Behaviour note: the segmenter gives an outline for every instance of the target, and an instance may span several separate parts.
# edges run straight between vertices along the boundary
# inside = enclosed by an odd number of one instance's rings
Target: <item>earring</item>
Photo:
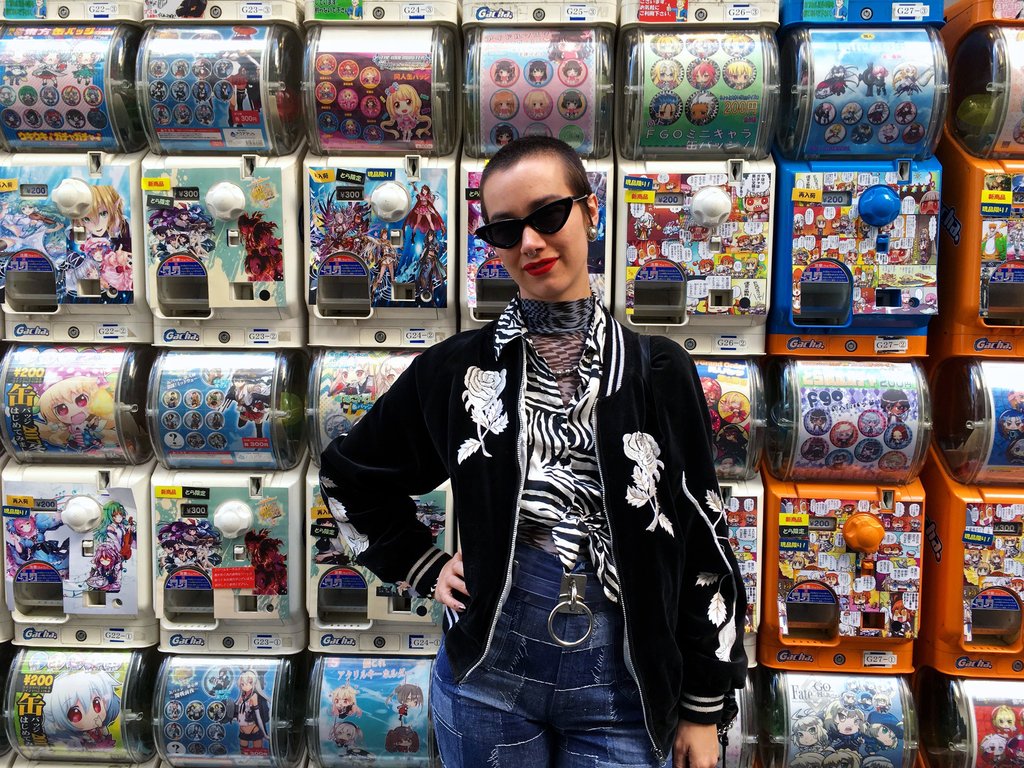
[[[595,225],[592,224],[587,227],[586,234],[588,241],[592,242],[596,241],[598,235],[598,231]]]

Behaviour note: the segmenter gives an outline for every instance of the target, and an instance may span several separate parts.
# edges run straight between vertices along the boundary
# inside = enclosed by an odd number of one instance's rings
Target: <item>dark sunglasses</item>
[[[476,228],[475,235],[493,247],[505,249],[511,248],[520,242],[524,229],[527,225],[541,234],[554,234],[563,228],[570,217],[573,204],[587,199],[590,194],[577,197],[567,197],[545,204],[523,218],[515,218],[495,221]]]

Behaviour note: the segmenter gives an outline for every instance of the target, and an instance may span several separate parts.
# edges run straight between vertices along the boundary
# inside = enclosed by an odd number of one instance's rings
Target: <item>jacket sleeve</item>
[[[721,718],[725,697],[731,689],[744,686],[748,664],[743,643],[746,595],[737,562],[729,542],[727,522],[713,463],[710,420],[696,368],[688,354],[675,342],[662,338],[652,339],[651,371],[654,396],[666,440],[683,464],[680,486],[673,489],[675,505],[685,528],[685,562],[676,635],[683,661],[683,689],[680,693],[679,716],[686,721],[715,725]]]
[[[430,530],[416,518],[416,506],[411,496],[431,491],[447,479],[449,473],[427,426],[421,386],[425,373],[421,354],[346,435],[333,440],[321,456],[320,485],[325,502],[343,530],[349,525],[365,538],[353,543],[357,562],[386,582],[406,582],[421,596],[430,597],[441,569],[451,557],[433,544]]]

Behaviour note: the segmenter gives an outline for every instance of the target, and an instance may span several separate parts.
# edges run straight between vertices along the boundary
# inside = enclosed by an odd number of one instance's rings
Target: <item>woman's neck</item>
[[[530,333],[556,334],[587,331],[593,317],[596,303],[594,295],[584,298],[565,301],[545,301],[533,299],[521,299],[524,321]]]

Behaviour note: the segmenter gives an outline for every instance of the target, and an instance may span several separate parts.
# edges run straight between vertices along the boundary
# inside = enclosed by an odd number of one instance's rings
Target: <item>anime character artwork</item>
[[[41,513],[31,514],[26,509],[26,514],[18,515],[4,514],[4,526],[6,565],[6,573],[9,580],[14,578],[22,567],[30,563],[41,563],[55,570],[62,578],[66,578],[69,558],[69,539],[65,531],[57,532],[63,525],[60,515],[55,513]]]
[[[318,751],[325,762],[330,763],[339,759],[374,758],[393,760],[400,755],[426,755],[427,696],[431,661],[394,658],[348,658],[327,656],[320,661],[314,674],[320,689],[320,706]]]
[[[360,274],[367,276],[371,304],[375,307],[422,307],[443,308],[447,306],[449,215],[448,169],[424,168],[417,182],[408,181],[403,169],[388,169],[377,174],[366,172],[362,188],[353,187],[351,195],[339,195],[336,181],[322,183],[315,180],[315,171],[310,174],[310,258],[309,303],[315,306],[319,280],[323,277]],[[412,204],[404,219],[390,223],[377,217],[368,203],[379,185],[393,183],[405,186]],[[388,233],[400,227],[405,235],[397,244]],[[411,284],[414,290],[408,295],[400,291],[399,284]],[[378,182],[378,176],[390,177]]]
[[[288,717],[287,712],[278,714],[282,705],[280,688],[288,678],[284,666],[288,661],[251,659],[242,661],[226,657],[206,659],[169,658],[163,667],[159,685],[164,703],[164,725],[161,737],[170,752],[209,762],[227,762],[265,766],[275,746],[274,741],[278,729],[274,727],[274,717]]]
[[[91,197],[90,207],[81,218],[72,219],[62,216],[49,199],[22,196],[25,185],[0,194],[0,241],[4,254],[0,259],[0,284],[5,284],[7,275],[16,272],[53,271],[56,288],[53,301],[58,304],[131,304],[134,299],[133,249],[129,222],[130,212],[126,201],[130,201],[128,168],[114,164],[103,167],[99,180],[87,178]],[[75,169],[63,167],[32,166],[10,169],[12,173],[52,191],[67,178],[77,178]],[[72,234],[78,228],[85,234],[80,240]]]
[[[90,653],[28,650],[18,657],[14,677],[15,695],[22,706],[22,712],[14,726],[17,745],[36,759],[48,758],[72,759],[77,752],[93,753],[96,760],[129,761],[135,746],[126,744],[122,711],[126,688],[130,685],[128,671],[132,654],[125,652]]]
[[[807,768],[838,768],[842,766],[871,766],[875,768],[896,768],[903,764],[905,745],[905,703],[910,698],[903,685],[897,678],[880,676],[830,676],[826,679],[804,674],[786,673],[783,694],[788,700],[788,723],[787,765],[798,765]]]

